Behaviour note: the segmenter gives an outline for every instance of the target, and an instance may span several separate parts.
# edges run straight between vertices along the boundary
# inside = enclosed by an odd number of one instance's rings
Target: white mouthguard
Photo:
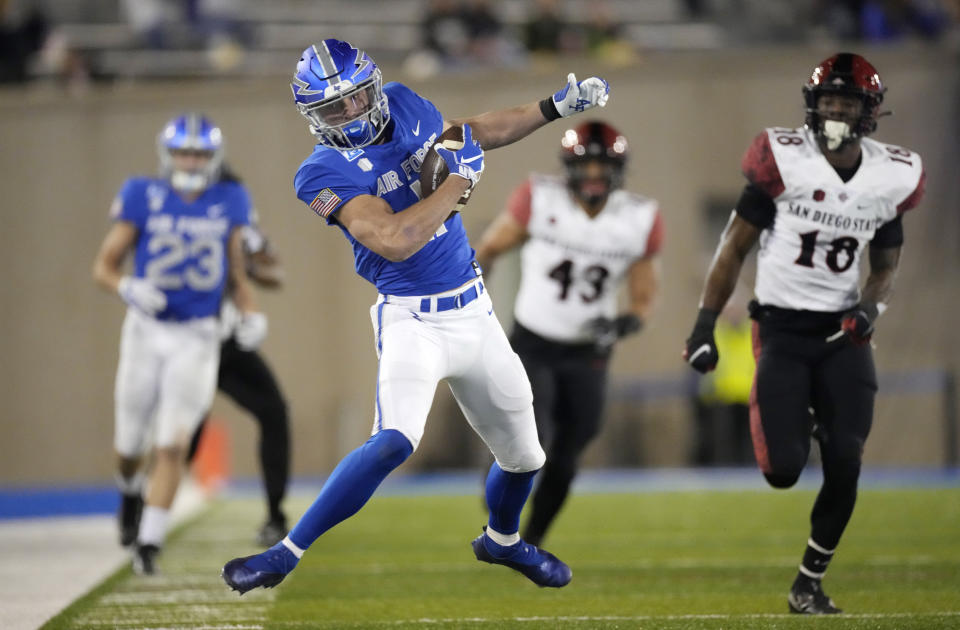
[[[846,122],[830,120],[823,121],[823,130],[827,143],[827,149],[833,151],[840,147],[846,139],[850,139],[850,127]]]

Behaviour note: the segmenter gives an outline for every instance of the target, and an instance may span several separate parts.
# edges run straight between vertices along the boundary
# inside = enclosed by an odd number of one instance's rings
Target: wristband
[[[548,122],[561,118],[561,116],[553,100],[552,95],[540,101],[539,106],[541,113]]]

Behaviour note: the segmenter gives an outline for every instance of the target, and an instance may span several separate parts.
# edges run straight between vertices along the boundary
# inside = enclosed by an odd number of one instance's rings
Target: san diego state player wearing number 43
[[[338,463],[314,503],[281,542],[261,554],[232,560],[223,567],[224,581],[241,594],[253,588],[275,586],[293,569],[306,549],[327,530],[354,514],[366,503],[383,479],[412,454],[421,437],[438,382],[446,379],[467,420],[496,457],[485,484],[490,515],[486,531],[471,543],[477,559],[515,569],[540,586],[562,587],[571,580],[571,570],[555,556],[519,539],[519,515],[545,457],[538,441],[529,382],[497,319],[458,213],[450,215],[458,200],[480,180],[487,150],[515,142],[554,119],[606,104],[608,83],[595,76],[579,82],[571,73],[561,91],[542,100],[457,121],[447,121],[433,104],[398,82],[383,85],[379,68],[367,54],[343,41],[329,38],[304,50],[292,82],[294,99],[319,143],[301,166],[294,180],[297,196],[329,224],[339,228],[354,250],[356,272],[377,287],[380,296],[370,310],[379,362],[372,437]],[[430,196],[420,200],[417,185],[423,156],[435,149],[451,173]],[[463,125],[464,147],[451,151],[436,144],[437,137],[453,124]]]
[[[923,195],[925,176],[919,154],[865,137],[876,129],[885,87],[875,68],[859,55],[841,52],[818,65],[805,85],[806,125],[800,129],[770,128],[759,134],[744,156],[742,168],[748,182],[723,235],[707,276],[697,319],[683,355],[700,372],[712,369],[719,359],[713,337],[714,322],[733,291],[746,254],[759,241],[755,299],[751,304],[756,372],[750,403],[751,431],[757,463],[771,486],[784,489],[795,484],[808,458],[811,434],[819,442],[824,480],[811,513],[811,532],[797,575],[788,595],[789,610],[799,614],[831,614],[841,612],[824,592],[821,581],[854,508],[863,449],[871,425],[877,382],[869,339],[891,293],[903,241],[902,215],[916,206]],[[869,250],[869,274],[861,291],[859,259],[865,248]]]

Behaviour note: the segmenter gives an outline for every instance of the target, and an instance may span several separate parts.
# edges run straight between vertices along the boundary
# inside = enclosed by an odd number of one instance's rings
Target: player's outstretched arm
[[[474,136],[485,150],[493,149],[510,144],[524,137],[553,120],[573,115],[595,107],[605,107],[609,94],[609,84],[603,78],[591,77],[579,82],[573,73],[569,73],[564,86],[553,95],[539,101],[505,109],[488,112],[468,118],[445,122],[444,129],[453,124],[469,124],[474,130]]]

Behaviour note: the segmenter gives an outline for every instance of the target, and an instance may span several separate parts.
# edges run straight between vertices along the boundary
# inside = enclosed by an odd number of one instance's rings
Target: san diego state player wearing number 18
[[[495,456],[486,484],[490,515],[486,531],[471,543],[477,560],[512,567],[540,586],[561,587],[571,581],[571,569],[553,555],[519,539],[519,516],[545,455],[537,439],[530,384],[495,315],[459,213],[450,214],[460,198],[478,182],[484,167],[484,151],[515,142],[552,120],[605,104],[609,90],[607,82],[595,76],[578,82],[572,73],[561,90],[545,99],[456,121],[447,121],[432,103],[398,82],[383,85],[380,69],[366,53],[341,40],[327,39],[304,50],[292,81],[294,100],[318,143],[293,180],[298,197],[328,223],[339,228],[354,250],[356,272],[377,287],[380,296],[370,310],[379,362],[372,437],[340,461],[314,502],[282,541],[261,554],[228,561],[221,572],[227,584],[242,594],[252,588],[276,586],[294,568],[302,555],[324,532],[359,511],[387,475],[409,457],[421,439],[437,384],[446,379],[467,420]],[[451,172],[433,193],[421,200],[418,187],[420,166],[429,151],[436,151]],[[453,150],[441,147],[435,140],[454,123],[463,126],[463,147]]]
[[[790,611],[805,614],[841,613],[820,584],[854,508],[864,444],[871,426],[877,382],[869,340],[890,296],[903,242],[902,215],[917,206],[924,193],[925,175],[919,154],[867,138],[876,128],[885,87],[875,68],[859,55],[841,52],[818,65],[805,85],[806,124],[799,129],[771,128],[760,133],[743,157],[742,168],[748,182],[724,232],[708,272],[697,318],[683,356],[699,372],[711,371],[719,359],[713,335],[714,322],[731,295],[748,251],[759,241],[755,298],[751,305],[754,353],[758,363],[750,401],[751,431],[757,463],[771,486],[785,489],[795,484],[807,460],[812,435],[819,442],[824,480],[811,514],[811,531],[799,570],[787,597]],[[869,274],[861,290],[859,259],[868,248]]]

